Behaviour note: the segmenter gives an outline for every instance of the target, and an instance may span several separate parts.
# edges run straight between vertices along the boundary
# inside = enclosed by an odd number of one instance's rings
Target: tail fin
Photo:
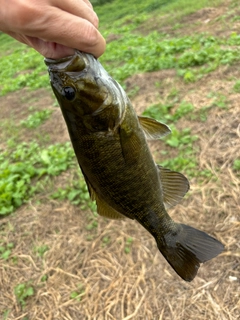
[[[157,240],[158,247],[161,252],[169,263],[180,277],[186,281],[192,281],[196,275],[201,263],[209,260],[213,258],[222,252],[224,248],[223,244],[214,238],[203,232],[186,225],[182,224],[176,224],[177,228],[173,233],[167,233],[164,237],[164,242]]]

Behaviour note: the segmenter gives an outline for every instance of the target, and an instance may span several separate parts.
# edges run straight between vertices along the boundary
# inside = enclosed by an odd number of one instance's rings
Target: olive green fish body
[[[58,61],[48,59],[44,60],[48,66],[53,90],[58,100],[66,122],[75,153],[84,176],[92,199],[96,200],[98,213],[109,218],[119,219],[125,216],[136,220],[154,236],[159,249],[177,273],[186,281],[190,281],[194,278],[201,263],[214,257],[223,250],[222,244],[215,239],[202,232],[191,227],[175,223],[168,214],[166,209],[178,203],[188,190],[189,186],[187,179],[181,174],[156,165],[149,150],[147,139],[155,139],[171,132],[167,126],[152,119],[137,116],[126,94],[120,85],[114,80],[109,75],[101,65],[93,56],[76,51],[75,55]]]

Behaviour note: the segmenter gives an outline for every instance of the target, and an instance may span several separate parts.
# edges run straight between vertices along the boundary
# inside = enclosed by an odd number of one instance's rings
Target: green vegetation
[[[141,2],[137,0],[121,1],[123,0],[91,0],[94,7],[100,18],[100,27],[108,29],[114,24],[118,23],[118,25],[123,24],[127,24],[127,26],[133,21],[142,21],[144,16],[149,17],[153,14],[165,16],[163,15],[169,14],[168,19],[170,23],[173,22],[185,15],[189,14],[209,5],[209,1],[205,0],[200,0],[196,2],[189,0],[146,0]],[[222,0],[216,0],[211,2],[211,7],[218,5]]]
[[[34,251],[37,255],[38,256],[41,258],[43,258],[43,257],[46,251],[47,252],[50,248],[46,245],[40,245],[42,246],[38,246],[34,247]]]
[[[238,48],[229,48],[229,46],[236,46],[240,44],[240,36],[236,36],[234,32],[229,38],[222,39],[203,34],[191,36],[187,36],[176,38],[170,38],[166,34],[162,34],[155,31],[146,36],[134,34],[124,30],[120,30],[122,37],[118,40],[109,43],[106,54],[102,56],[100,60],[113,77],[120,82],[133,74],[158,70],[176,68],[178,75],[188,82],[195,81],[201,78],[204,74],[208,73],[225,64],[232,64],[240,59],[240,53]]]
[[[173,112],[174,106],[176,101],[174,99],[173,101],[166,104],[158,103],[160,104],[153,105],[147,108],[143,113],[143,115],[150,117],[163,122],[166,123],[170,123],[175,122],[181,118],[183,117],[190,116],[191,114],[194,110],[194,106],[191,104],[184,101],[181,102],[177,108]]]
[[[240,159],[236,159],[233,164],[233,169],[237,171],[240,171]]]
[[[74,299],[80,302],[82,298],[85,294],[85,290],[83,286],[83,284],[79,283],[77,287],[77,289],[75,289],[75,290],[71,292],[70,297],[70,299]]]
[[[12,243],[7,243],[9,244],[0,245],[0,259],[2,259],[7,260],[9,257],[11,253],[13,248],[14,248],[14,244]]]
[[[25,120],[22,120],[20,124],[27,128],[36,128],[39,126],[51,116],[52,112],[52,110],[47,109],[45,110],[37,111],[34,113],[28,116],[29,117]]]
[[[9,92],[12,92],[24,87],[28,87],[34,90],[43,87],[49,87],[49,81],[48,76],[46,71],[46,67],[43,62],[43,58],[35,50],[31,49],[26,46],[22,44],[14,45],[12,48],[12,40],[9,40],[8,36],[4,34],[0,34],[0,41],[4,48],[7,43],[11,43],[12,52],[11,52],[0,59],[0,73],[1,85],[0,96],[5,94]],[[1,49],[2,52],[2,46]]]
[[[14,289],[14,293],[16,297],[17,300],[23,309],[26,305],[26,300],[30,297],[34,295],[34,289],[31,285],[31,282],[26,282],[28,283],[21,283],[17,285]]]
[[[74,164],[74,153],[69,143],[52,145],[46,148],[41,148],[38,143],[33,141],[29,143],[22,143],[15,146],[4,151],[0,155],[0,214],[2,215],[10,213],[16,208],[26,201],[38,191],[38,184],[43,176],[55,176],[60,174]]]
[[[110,244],[111,239],[110,238],[109,236],[105,236],[104,238],[103,236],[102,242],[102,246],[105,247]]]
[[[7,311],[6,309],[3,313],[3,320],[7,320],[8,318],[8,316],[10,312],[11,311],[7,309]]]
[[[62,200],[66,199],[70,201],[72,204],[77,205],[83,210],[85,210],[89,207],[92,211],[96,211],[96,207],[95,203],[91,201],[86,183],[80,171],[79,170],[76,174],[76,175],[69,185],[63,188],[58,188],[58,190],[52,194],[52,198]]]
[[[41,282],[46,282],[48,279],[48,274],[47,276],[46,274],[41,277]]]
[[[124,246],[124,251],[126,254],[130,253],[133,240],[134,239],[130,237],[126,239],[125,248]]]
[[[240,80],[236,81],[235,86],[234,84],[233,90],[238,93],[240,93]]]
[[[98,223],[97,220],[94,220],[86,226],[86,230],[88,230],[89,231],[94,229],[98,227]]]

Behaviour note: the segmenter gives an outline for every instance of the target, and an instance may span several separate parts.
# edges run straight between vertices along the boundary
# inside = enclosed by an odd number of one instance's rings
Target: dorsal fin
[[[163,191],[163,201],[166,209],[167,209],[177,204],[184,196],[188,191],[189,189],[189,182],[187,178],[182,174],[178,172],[172,171],[163,167],[159,165],[157,165],[158,168]]]
[[[154,119],[146,117],[140,116],[138,116],[139,121],[142,128],[144,132],[147,139],[150,140],[156,140],[170,133],[171,131],[171,129],[166,125]]]

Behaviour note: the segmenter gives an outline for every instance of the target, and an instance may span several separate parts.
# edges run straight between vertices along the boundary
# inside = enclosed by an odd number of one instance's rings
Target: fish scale
[[[48,68],[52,88],[61,108],[78,162],[87,184],[91,199],[96,201],[98,214],[102,216],[114,219],[121,219],[125,217],[136,220],[155,238],[158,248],[165,258],[180,277],[186,281],[192,281],[196,275],[201,263],[213,258],[223,251],[224,247],[219,241],[204,232],[183,224],[174,222],[168,214],[167,209],[177,204],[184,196],[189,188],[189,183],[186,177],[180,173],[167,169],[155,164],[146,139],[157,139],[169,133],[169,127],[153,119],[137,116],[128,97],[122,88],[106,71],[99,62],[92,55],[76,51],[74,55],[60,60],[44,59]]]

